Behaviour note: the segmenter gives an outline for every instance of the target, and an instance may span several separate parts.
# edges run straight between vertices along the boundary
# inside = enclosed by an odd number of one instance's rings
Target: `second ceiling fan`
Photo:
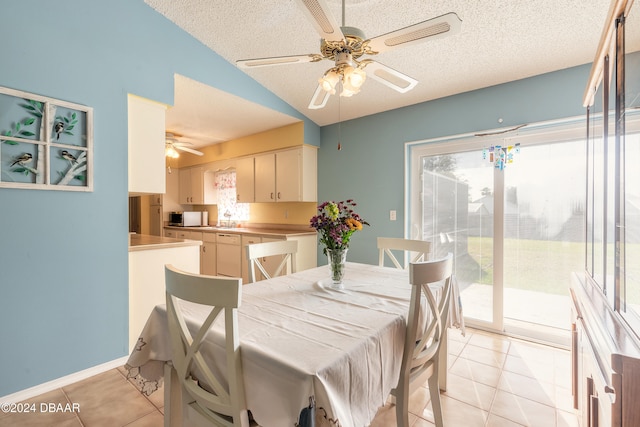
[[[165,132],[165,156],[172,158],[178,158],[179,156],[178,150],[190,153],[199,156],[203,156],[202,152],[189,147],[186,145],[193,145],[192,143],[185,141],[178,140],[183,136],[172,132]]]
[[[336,93],[336,87],[340,82],[342,87],[340,96],[351,96],[358,93],[367,76],[401,93],[411,90],[419,82],[409,76],[371,59],[362,57],[366,55],[375,55],[392,49],[454,34],[460,31],[461,21],[455,13],[449,13],[369,39],[364,34],[359,28],[344,26],[345,0],[342,1],[342,26],[338,25],[331,14],[325,0],[295,0],[306,14],[322,38],[319,54],[310,54],[239,60],[236,62],[239,67],[249,69],[261,67],[320,61],[326,59],[334,62],[334,66],[325,72],[314,93],[308,108],[313,109],[324,108],[330,95]]]

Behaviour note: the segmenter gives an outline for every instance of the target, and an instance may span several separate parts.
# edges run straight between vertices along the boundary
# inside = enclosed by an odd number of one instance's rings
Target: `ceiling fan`
[[[192,145],[192,143],[185,141],[181,141],[177,138],[183,137],[181,135],[170,132],[165,132],[165,157],[175,158],[179,157],[178,150],[201,156],[204,154],[200,151],[184,146],[187,145]]]
[[[461,25],[461,21],[456,14],[452,12],[369,39],[368,40],[359,28],[344,26],[345,0],[342,1],[342,27],[337,24],[331,14],[325,0],[295,0],[311,21],[321,37],[320,53],[239,60],[235,62],[241,68],[249,69],[261,67],[320,61],[326,59],[334,62],[334,66],[325,72],[314,93],[308,108],[319,109],[325,106],[331,94],[335,94],[337,82],[341,82],[342,89],[340,95],[348,97],[358,93],[367,76],[401,93],[411,90],[418,82],[409,76],[371,59],[363,59],[363,55],[375,55],[398,47],[411,45],[429,39],[441,38],[459,32]]]

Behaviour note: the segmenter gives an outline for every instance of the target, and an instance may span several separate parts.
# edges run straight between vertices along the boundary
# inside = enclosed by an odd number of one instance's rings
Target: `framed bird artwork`
[[[0,86],[0,187],[44,189],[75,191],[93,191],[93,108],[85,106]]]

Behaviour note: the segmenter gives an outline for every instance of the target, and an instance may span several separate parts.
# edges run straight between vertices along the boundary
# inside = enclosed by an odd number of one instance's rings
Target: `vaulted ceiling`
[[[369,38],[450,12],[455,12],[462,22],[460,33],[451,36],[402,47],[377,55],[374,59],[419,81],[414,90],[401,94],[371,79],[367,79],[360,93],[350,98],[331,97],[324,109],[312,110],[307,108],[319,78],[334,64],[326,60],[314,62],[242,70],[320,126],[325,125],[528,77],[592,62],[611,0],[546,0],[524,1],[430,0],[346,0],[344,21],[346,25],[359,28]],[[296,0],[144,0],[147,4],[232,63],[242,59],[319,53],[320,37]],[[342,23],[342,0],[325,0],[336,22]]]

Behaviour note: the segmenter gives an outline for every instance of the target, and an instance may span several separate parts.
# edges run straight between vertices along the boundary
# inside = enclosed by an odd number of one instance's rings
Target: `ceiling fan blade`
[[[305,55],[298,55],[274,57],[261,58],[240,60],[236,61],[237,67],[248,69],[269,66],[285,65],[298,63],[315,62],[322,60],[322,56],[318,54],[307,54]]]
[[[203,156],[203,153],[199,151],[189,148],[178,145],[174,145],[174,148],[178,150],[188,152],[199,156]]]
[[[365,67],[366,75],[371,78],[401,93],[405,93],[412,89],[417,85],[418,81],[406,75],[376,61],[371,60],[367,60]]]
[[[308,107],[310,109],[319,109],[324,108],[330,96],[330,93],[323,90],[322,86],[318,85],[313,95]]]
[[[461,27],[461,21],[455,13],[452,12],[447,14],[425,21],[370,39],[368,45],[371,51],[378,53],[402,46],[406,46],[421,42],[430,39],[442,38],[459,32]]]
[[[339,24],[332,15],[328,6],[324,0],[297,0],[297,2],[307,17],[311,21],[315,28],[322,38],[328,41],[340,41],[344,39],[344,37]]]

